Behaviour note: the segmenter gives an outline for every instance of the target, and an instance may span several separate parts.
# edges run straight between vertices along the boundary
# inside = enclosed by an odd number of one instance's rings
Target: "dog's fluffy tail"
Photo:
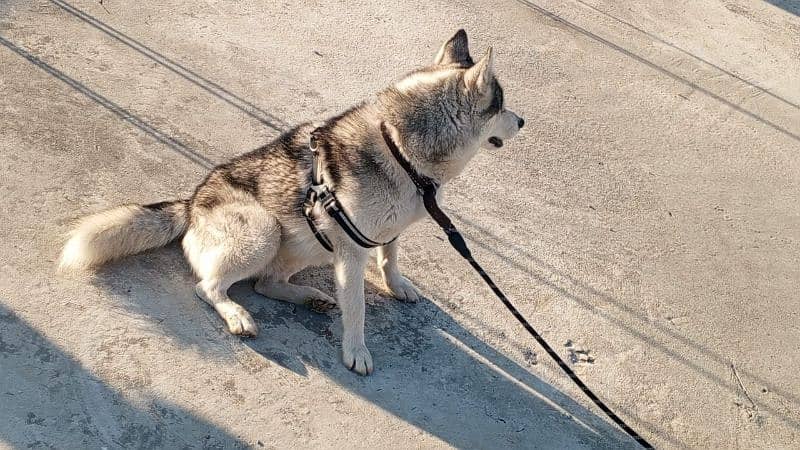
[[[62,251],[58,268],[63,271],[78,271],[91,269],[109,261],[149,249],[163,246],[185,233],[188,223],[188,200],[180,200],[146,205],[124,205],[84,217],[69,234],[69,238]]]

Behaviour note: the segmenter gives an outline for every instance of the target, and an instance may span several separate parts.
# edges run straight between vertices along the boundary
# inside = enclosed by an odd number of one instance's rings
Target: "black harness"
[[[329,252],[333,252],[333,245],[329,238],[321,231],[314,218],[313,211],[316,204],[320,202],[324,210],[343,229],[350,239],[365,248],[372,248],[389,244],[398,238],[384,243],[377,242],[367,237],[358,229],[342,207],[335,194],[324,182],[323,178],[322,161],[320,154],[320,145],[316,136],[319,128],[312,131],[309,142],[309,147],[312,153],[312,160],[311,183],[305,199],[303,211],[312,232],[321,245]]]
[[[331,241],[319,228],[313,214],[313,210],[317,202],[321,202],[323,208],[340,226],[350,238],[360,246],[366,248],[372,248],[392,243],[397,237],[386,243],[379,243],[367,237],[360,232],[343,209],[334,192],[324,182],[322,175],[322,161],[320,157],[320,144],[316,136],[319,128],[311,132],[309,147],[312,153],[312,161],[311,182],[304,204],[304,214],[311,230],[321,245],[327,250],[333,252],[333,247]],[[418,193],[422,198],[424,206],[432,218],[437,222],[447,235],[450,242],[465,258],[472,258],[463,238],[447,215],[440,209],[436,200],[437,191],[439,186],[434,180],[418,173],[402,153],[390,134],[386,124],[381,122],[381,132],[384,140],[394,158],[407,174],[417,189]]]

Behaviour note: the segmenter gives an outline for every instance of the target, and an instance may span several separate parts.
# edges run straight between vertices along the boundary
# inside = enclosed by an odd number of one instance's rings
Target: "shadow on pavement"
[[[235,353],[243,353],[272,362],[305,378],[314,369],[345,390],[355,394],[406,422],[458,448],[495,448],[499,445],[512,448],[635,448],[636,444],[604,419],[532,374],[530,370],[537,362],[534,353],[525,368],[495,350],[462,326],[432,301],[425,300],[413,305],[381,297],[375,287],[367,282],[367,341],[376,365],[376,371],[371,377],[361,377],[347,370],[339,361],[341,329],[338,309],[329,314],[317,314],[303,307],[264,298],[253,291],[251,280],[238,283],[230,289],[230,296],[251,312],[261,331],[256,339],[231,338],[212,308],[193,296],[194,281],[177,245],[166,248],[133,257],[108,267],[98,275],[95,284],[106,290],[122,306],[138,316],[150,317],[155,327],[183,345],[238,365]],[[295,276],[294,282],[315,286],[327,292],[333,292],[331,268],[312,268]],[[639,420],[633,420],[633,427],[643,427]],[[643,428],[660,433],[648,424]]]
[[[563,26],[567,29],[580,34],[625,56],[656,71],[661,74],[687,86],[694,90],[703,94],[728,107],[781,133],[799,143],[800,137],[795,131],[788,129],[769,119],[715,93],[693,81],[687,79],[667,68],[592,32],[529,0],[515,0],[520,4],[541,15]],[[796,105],[781,98],[784,103],[796,107]],[[763,90],[755,85],[749,84],[753,87]],[[676,47],[672,47],[685,53]],[[596,8],[592,9],[599,12]]]
[[[341,328],[337,310],[335,317],[313,313],[305,308],[265,299],[254,292],[248,283],[240,283],[232,288],[232,295],[254,314],[262,332],[259,338],[243,342],[266,358],[299,374],[305,374],[311,366],[345,389],[367,400],[405,421],[459,448],[494,448],[501,446],[515,448],[569,448],[573,447],[608,448],[635,447],[634,443],[608,423],[483,342],[463,327],[434,303],[428,300],[410,304],[380,297],[375,287],[368,283],[367,297],[373,304],[367,306],[367,341],[376,365],[376,371],[371,377],[360,377],[347,370],[339,361]],[[333,284],[329,267],[306,270],[297,276],[296,282],[317,286],[331,293]]]
[[[800,17],[800,1],[796,0],[765,0],[766,2],[779,8],[784,10],[789,13]]]
[[[0,44],[40,69],[74,89],[114,114],[121,120],[129,123],[199,166],[208,169],[215,166],[214,162],[182,142],[154,127],[140,117],[125,109],[49,64],[0,35]]]
[[[230,91],[224,87],[188,68],[184,65],[160,53],[105,23],[62,0],[48,0],[76,18],[104,33],[108,36],[169,70],[245,114],[257,120],[272,130],[280,132],[289,127],[283,120]]]
[[[144,405],[134,405],[120,392],[107,384],[62,350],[60,345],[49,340],[0,302],[0,447],[7,443],[12,448],[209,448],[246,448],[247,444],[214,425],[163,399],[148,399]]]

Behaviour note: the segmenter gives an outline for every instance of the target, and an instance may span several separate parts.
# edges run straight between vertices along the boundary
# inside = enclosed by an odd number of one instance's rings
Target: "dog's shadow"
[[[346,369],[340,362],[341,326],[338,309],[326,314],[315,313],[305,307],[267,299],[254,292],[251,280],[238,283],[230,289],[230,296],[250,311],[258,324],[260,333],[257,338],[231,340],[233,346],[248,346],[256,355],[304,377],[323,375],[341,387],[412,425],[458,448],[613,448],[636,447],[633,442],[608,422],[532,374],[530,369],[515,362],[485,343],[430,300],[424,299],[416,303],[405,303],[385,297],[369,279],[367,283],[366,339],[377,369],[371,377],[361,377]],[[212,343],[227,339],[221,321],[211,307],[193,297],[193,279],[188,269],[159,272],[159,267],[182,265],[180,251],[173,245],[166,249],[159,250],[115,264],[99,274],[96,282],[138,313],[157,317],[159,327],[166,327],[175,339],[188,340],[190,345],[218,355],[220,346]],[[292,281],[314,286],[326,292],[333,292],[332,269],[315,267],[297,274]]]
[[[484,343],[427,298],[415,303],[405,303],[386,297],[376,285],[367,281],[366,337],[377,371],[367,379],[347,370],[340,362],[341,324],[338,310],[328,314],[318,314],[304,307],[267,300],[254,292],[251,283],[239,283],[232,288],[231,295],[253,314],[261,330],[260,337],[242,342],[260,355],[304,377],[313,368],[349,391],[458,448],[570,448],[577,447],[606,448],[635,447],[632,442],[609,424],[551,386],[535,377],[526,369]],[[303,271],[294,278],[294,282],[315,286],[327,292],[333,292],[332,269],[314,268]]]

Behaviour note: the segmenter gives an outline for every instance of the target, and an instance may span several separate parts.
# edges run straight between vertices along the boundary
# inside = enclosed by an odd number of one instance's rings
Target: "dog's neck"
[[[474,149],[467,149],[456,153],[461,155],[461,157],[447,160],[431,161],[424,157],[424,152],[418,151],[411,146],[406,145],[403,139],[396,136],[393,139],[395,143],[401,150],[402,154],[419,174],[429,178],[440,186],[444,185],[462,173],[468,163],[477,152],[479,146],[476,144]]]
[[[407,94],[391,88],[377,94],[375,99],[367,104],[373,117],[364,116],[380,135],[379,122],[373,122],[377,117],[394,127],[393,138],[403,153],[419,173],[433,179],[440,185],[447,183],[461,173],[470,159],[477,153],[480,143],[478,137],[471,135],[472,127],[463,122],[469,119],[446,116],[453,113],[442,107],[442,101],[436,97]],[[402,104],[414,103],[413,107],[397,107],[398,102]]]

